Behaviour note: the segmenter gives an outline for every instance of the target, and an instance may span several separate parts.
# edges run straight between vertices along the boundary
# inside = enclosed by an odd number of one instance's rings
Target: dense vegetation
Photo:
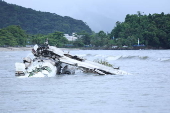
[[[105,32],[101,31],[98,33],[92,35],[84,34],[82,38],[80,38],[75,42],[73,43],[79,43],[79,45],[83,45],[83,44],[87,45],[91,45],[93,47],[97,47],[101,48],[111,49],[111,47],[115,46],[119,48],[123,49],[123,47],[130,48],[128,49],[133,49],[133,46],[138,44],[138,38],[140,41],[140,45],[142,45],[146,47],[147,48],[151,48],[160,49],[158,48],[170,49],[170,14],[166,14],[162,13],[160,14],[156,14],[142,15],[141,12],[138,11],[138,12],[139,13],[130,15],[131,14],[127,14],[124,22],[121,22],[117,21],[115,26],[111,33],[106,34]]]
[[[89,33],[91,33],[92,32],[88,25],[82,21],[80,20],[76,20],[72,18],[67,16],[63,17],[53,13],[37,11],[34,10],[29,8],[25,8],[20,6],[15,5],[6,3],[5,1],[0,0],[0,16],[1,14],[0,23],[0,28],[4,28],[11,25],[18,25],[22,27],[28,34],[45,34],[52,33],[56,31],[65,32],[63,33],[71,34],[74,32],[80,32],[84,30],[85,31]]]
[[[47,37],[50,45],[54,45],[58,47],[66,47],[63,45],[73,45],[71,47],[84,47],[100,49],[112,49],[116,46],[116,49],[121,49],[125,47],[129,49],[133,49],[133,45],[137,45],[138,39],[140,40],[140,44],[145,45],[146,48],[153,48],[157,49],[159,48],[170,49],[170,14],[164,14],[163,12],[160,14],[151,14],[147,15],[140,12],[131,15],[127,14],[124,22],[117,21],[115,26],[111,33],[105,33],[104,31],[100,31],[97,33],[92,32],[90,28],[82,21],[73,19],[69,17],[63,17],[58,15],[45,12],[35,11],[31,9],[27,9],[16,5],[8,4],[4,1],[0,1],[0,16],[1,14],[0,23],[0,46],[21,46],[39,44],[43,44]],[[64,37],[64,33],[70,34],[74,32],[77,34],[78,39],[74,41],[69,41]]]
[[[39,34],[35,35],[30,35],[26,34],[26,33],[23,29],[22,30],[20,26],[12,25],[5,28],[1,29],[0,30],[0,46],[4,47],[13,46],[17,47],[29,45],[40,44],[40,45],[44,44],[45,41],[48,37],[49,43],[49,44],[55,46],[59,47],[63,47],[64,45],[64,44],[68,43],[68,41],[64,36],[63,38],[64,34],[63,32],[59,32],[57,31],[53,33],[49,33],[48,35]]]
[[[138,10],[138,14],[129,15],[126,15],[125,22],[116,22],[116,26],[112,31],[110,37],[112,38],[113,36],[116,40],[117,39],[121,40],[122,44],[122,45],[126,45],[130,46],[136,43],[138,38],[140,39],[141,44],[145,44],[144,45],[153,47],[157,48],[161,47],[162,48],[170,48],[170,14],[164,14],[163,12],[160,14],[156,14],[150,15],[152,14],[146,15],[142,15]]]
[[[3,29],[0,29],[0,46],[25,46],[26,44],[27,37],[28,37],[24,30],[21,29],[20,26],[10,26]]]
[[[68,43],[68,40],[64,37],[64,33],[62,32],[57,31],[53,33],[49,33],[48,35],[43,35],[41,34],[29,36],[27,42],[28,40],[27,44],[29,45],[29,44],[33,45],[36,44],[40,45],[45,44],[43,43],[47,40],[45,39],[48,39],[49,45],[60,47],[64,47],[64,45]]]
[[[116,26],[114,28],[111,33],[106,33],[103,31],[101,31],[97,33],[89,33],[85,31],[79,32],[77,32],[77,35],[78,39],[74,41],[70,41],[70,42],[64,37],[64,33],[62,32],[56,31],[52,33],[46,34],[48,35],[40,34],[32,35],[28,34],[19,26],[9,26],[0,30],[0,46],[21,46],[37,44],[43,44],[45,40],[45,39],[49,38],[49,43],[50,45],[54,45],[58,47],[66,47],[63,45],[68,44],[73,46],[70,47],[84,47],[100,49],[111,49],[115,46],[120,49],[121,48],[122,50],[124,46],[129,48],[129,49],[133,49],[133,45],[136,45],[138,41],[138,37],[140,40],[140,44],[144,44],[146,48],[153,48],[157,49],[159,48],[170,49],[170,14],[163,14],[165,13],[157,14],[141,15],[140,11],[138,14],[131,15],[127,14],[124,22],[116,22]]]

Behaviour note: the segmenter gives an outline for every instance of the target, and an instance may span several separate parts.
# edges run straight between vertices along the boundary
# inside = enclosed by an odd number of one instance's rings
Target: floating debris
[[[32,50],[34,57],[33,59],[27,57],[23,59],[23,63],[15,63],[16,70],[15,75],[18,76],[37,77],[45,77],[45,76],[49,77],[62,74],[75,74],[76,70],[80,70],[85,73],[93,73],[101,75],[111,74],[109,75],[122,74],[129,74],[125,72],[118,69],[120,68],[114,68],[112,64],[111,64],[105,60],[100,60],[90,61],[79,57],[75,55],[72,55],[68,53],[67,54],[62,51],[62,50],[58,48],[53,46],[49,46],[47,42],[46,45],[42,46],[35,45]]]

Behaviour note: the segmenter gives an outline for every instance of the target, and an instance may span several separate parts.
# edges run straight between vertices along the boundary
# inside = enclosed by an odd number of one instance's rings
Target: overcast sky
[[[111,32],[115,25],[115,21],[119,21],[123,22],[127,14],[137,14],[137,10],[138,11],[144,12],[144,14],[155,13],[159,13],[163,12],[166,14],[170,13],[170,0],[3,0],[9,3],[10,3],[22,6],[27,8],[31,8],[38,11],[43,11],[48,12],[55,13],[62,16],[69,16],[75,19],[82,20],[87,23],[92,30],[96,32],[102,30],[106,32]]]

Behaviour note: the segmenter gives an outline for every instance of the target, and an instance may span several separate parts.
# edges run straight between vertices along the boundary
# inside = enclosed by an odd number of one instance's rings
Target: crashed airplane
[[[34,57],[32,60],[30,57],[26,57],[23,59],[23,63],[15,63],[15,75],[17,76],[36,77],[50,77],[63,74],[76,74],[76,71],[79,70],[80,72],[87,73],[93,73],[101,75],[127,75],[128,73],[124,71],[111,67],[106,66],[99,63],[98,63],[81,58],[77,56],[68,54],[69,53],[65,53],[60,49],[58,48],[53,46],[49,46],[48,44],[43,45],[45,46],[40,46],[36,45],[33,47],[32,52],[34,56]]]

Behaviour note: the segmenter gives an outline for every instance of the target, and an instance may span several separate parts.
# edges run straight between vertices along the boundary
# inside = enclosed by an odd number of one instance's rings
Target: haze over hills
[[[56,31],[59,31],[70,34],[74,32],[78,32],[85,31],[89,33],[93,32],[92,31],[86,23],[81,20],[77,20],[72,18],[68,16],[61,16],[54,13],[36,11],[30,8],[24,8],[24,7],[12,4],[8,4],[7,2],[1,0],[0,3],[0,16],[1,14],[0,23],[0,28],[2,28],[6,27],[10,25],[18,25],[28,33],[31,34],[45,34],[52,33]]]

